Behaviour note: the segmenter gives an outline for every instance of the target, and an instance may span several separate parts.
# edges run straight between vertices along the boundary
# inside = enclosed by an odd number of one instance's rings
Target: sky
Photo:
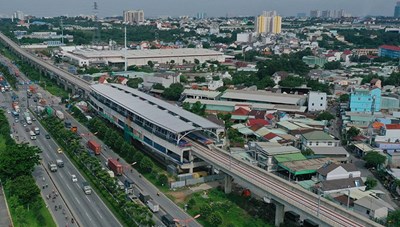
[[[199,12],[203,12],[210,16],[254,16],[260,14],[264,10],[276,10],[281,16],[294,16],[298,13],[307,13],[309,16],[309,11],[313,9],[325,10],[326,9],[342,9],[356,16],[375,15],[392,16],[397,0],[93,0],[94,1],[84,0],[0,0],[0,15],[9,15],[18,10],[22,11],[23,13],[40,17],[45,16],[57,16],[64,15],[68,16],[89,15],[93,15],[93,3],[96,1],[98,5],[98,14],[100,17],[122,15],[123,10],[134,9],[144,9],[145,17],[168,16],[193,16]]]

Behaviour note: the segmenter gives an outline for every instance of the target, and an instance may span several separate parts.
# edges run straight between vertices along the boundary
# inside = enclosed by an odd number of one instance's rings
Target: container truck
[[[57,159],[56,162],[58,167],[60,168],[64,167],[64,163],[62,159]]]
[[[148,200],[147,203],[147,205],[152,212],[155,213],[159,211],[159,205],[152,200]]]
[[[57,166],[53,161],[49,161],[51,162],[48,162],[48,169],[52,172],[56,172],[57,170]]]
[[[28,125],[31,125],[32,123],[31,116],[30,118],[29,112],[25,112],[24,115],[25,120]]]
[[[123,166],[119,163],[117,159],[108,159],[107,161],[107,165],[109,169],[113,171],[115,174],[116,175],[122,175],[123,173]]]
[[[93,151],[96,155],[100,155],[101,151],[101,147],[97,142],[93,140],[89,140],[87,143],[88,148]]]
[[[143,203],[147,204],[147,201],[151,199],[150,195],[141,193],[139,193],[139,198]]]
[[[162,222],[168,227],[176,227],[176,222],[173,217],[169,214],[165,214],[167,215],[163,215],[161,219]]]
[[[57,110],[56,112],[56,116],[61,120],[64,120],[64,115],[61,111]]]
[[[39,127],[34,127],[34,131],[36,135],[40,135],[40,131]]]
[[[36,136],[35,132],[31,131],[29,132],[30,134],[30,139],[32,140],[36,140]]]

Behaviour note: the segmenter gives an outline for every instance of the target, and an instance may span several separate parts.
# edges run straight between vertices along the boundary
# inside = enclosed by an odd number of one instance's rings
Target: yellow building
[[[256,32],[260,34],[260,33],[264,33],[268,32],[266,30],[266,24],[265,26],[266,20],[266,16],[261,15],[257,17],[256,26]]]
[[[281,33],[282,21],[282,17],[278,16],[274,16],[273,19],[273,24],[272,33],[277,34]]]

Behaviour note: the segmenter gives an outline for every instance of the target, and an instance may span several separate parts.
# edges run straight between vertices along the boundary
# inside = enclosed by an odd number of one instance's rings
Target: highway
[[[261,189],[266,191],[280,200],[288,203],[306,212],[311,216],[316,216],[318,208],[318,196],[303,189],[292,183],[287,182],[264,170],[237,159],[231,159],[229,153],[214,149],[212,150],[199,144],[191,139],[185,138],[192,143],[194,154],[206,161],[213,164],[217,167],[220,167],[223,171],[238,177]],[[353,212],[348,211],[341,207],[327,200],[322,198],[319,209],[319,217],[317,218],[328,224],[335,226],[352,226],[356,227],[367,226],[380,226],[380,225]]]
[[[40,125],[38,121],[34,121],[29,127],[39,126],[41,132],[39,136],[37,136],[37,140],[29,140],[28,132],[25,131],[24,122],[15,123],[14,128],[16,132],[13,136],[18,136],[19,141],[24,141],[29,142],[33,145],[38,146],[43,152],[41,155],[45,167],[47,168],[48,161],[54,161],[61,158],[64,162],[64,167],[58,169],[58,171],[50,174],[56,187],[72,211],[73,215],[80,225],[81,226],[102,226],[106,227],[111,226],[122,226],[111,212],[94,191],[91,195],[85,195],[81,188],[81,184],[84,180],[83,176],[78,171],[64,154],[59,154],[56,152],[58,148],[57,144],[51,139],[46,139],[45,136],[47,133],[44,128]],[[8,92],[0,95],[3,99],[3,105],[11,109],[11,94]],[[35,171],[34,176],[38,179],[45,174],[43,168],[40,168]],[[62,223],[59,220],[59,212],[54,212],[53,204],[48,208],[52,209],[53,215],[56,219],[57,223]],[[21,113],[26,110],[26,101],[20,101]],[[18,92],[19,100],[26,99],[26,92]],[[73,183],[71,177],[72,173],[76,175],[78,179],[78,183]],[[47,193],[41,193],[44,195],[48,193],[52,190],[52,187],[45,189]],[[7,114],[11,122],[14,120],[11,114]],[[35,102],[30,101],[30,105]],[[20,117],[21,121],[23,118],[21,115]],[[19,89],[23,91],[25,89]]]
[[[91,91],[89,87],[90,83],[74,75],[55,66],[38,58],[19,47],[19,45],[14,42],[2,33],[0,31],[0,39],[2,40],[9,46],[19,53],[24,57],[46,69],[54,74],[59,76],[66,81],[67,81],[71,84],[75,85],[81,89],[87,94]]]

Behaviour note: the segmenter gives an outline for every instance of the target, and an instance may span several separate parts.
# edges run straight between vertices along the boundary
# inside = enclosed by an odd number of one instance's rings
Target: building
[[[398,1],[395,6],[394,13],[394,17],[396,18],[400,18],[400,1]]]
[[[327,106],[327,94],[323,92],[313,92],[313,91],[308,94],[308,111],[322,111],[326,110]]]
[[[317,18],[321,17],[321,11],[319,10],[311,10],[310,13],[310,17],[313,18]]]
[[[379,135],[378,134],[375,138],[375,141],[380,142],[396,143],[400,143],[400,124],[386,124],[385,126],[381,128]]]
[[[275,93],[263,91],[236,90],[232,90],[228,89],[223,94],[220,99],[223,101],[244,102],[255,103],[274,104],[278,104],[298,106],[303,106],[306,100],[306,96],[287,94]]]
[[[264,11],[262,15],[259,15],[256,19],[255,29],[256,33],[261,34],[270,33],[277,34],[281,33],[282,19],[282,17],[278,16],[276,12],[277,11]]]
[[[329,164],[324,166],[317,170],[317,177],[319,181],[325,181],[341,179],[352,178],[357,178],[361,177],[361,173],[353,163],[343,164],[339,164],[331,163]]]
[[[338,140],[326,133],[321,131],[313,131],[301,135],[302,150],[303,149],[304,150],[308,148],[317,147],[336,147],[340,146],[340,140]]]
[[[196,15],[196,19],[202,20],[200,19],[206,19],[207,18],[207,14],[204,12],[198,12]]]
[[[134,24],[139,24],[144,22],[144,11],[142,10],[127,10],[129,11],[124,11],[123,14],[124,21],[125,23]]]
[[[182,93],[183,98],[196,99],[215,100],[220,96],[221,92],[215,91],[209,91],[190,89],[185,89]]]
[[[143,81],[143,87],[147,89],[151,88],[153,85],[157,84],[161,84],[163,87],[168,88],[171,84],[176,83],[180,83],[180,74],[174,73],[156,73],[152,76],[146,76],[142,77]]]
[[[363,48],[361,49],[353,49],[352,51],[355,55],[359,56],[374,55],[378,55],[378,49],[372,48]]]
[[[378,52],[378,56],[382,57],[395,58],[393,59],[400,58],[400,47],[396,46],[387,45],[383,45],[379,47]],[[400,9],[400,6],[399,7]]]
[[[306,64],[311,67],[313,67],[317,65],[317,66],[321,67],[325,66],[323,65],[328,62],[325,58],[322,58],[314,56],[304,56],[302,59],[302,61]]]
[[[25,20],[25,16],[23,12],[21,11],[16,11],[13,16],[15,18],[22,21]]]
[[[185,48],[181,48],[179,49],[160,49],[138,50],[126,50],[128,51],[118,50],[108,50],[78,49],[77,50],[73,49],[68,51],[63,51],[64,56],[67,53],[72,55],[76,58],[87,60],[89,65],[94,64],[118,65],[123,66],[125,63],[125,52],[126,52],[127,66],[134,65],[140,66],[147,65],[149,61],[156,63],[165,63],[173,61],[177,64],[181,64],[189,62],[195,62],[195,59],[202,63],[208,60],[213,61],[225,62],[225,58],[222,52],[205,49]]]
[[[381,108],[381,90],[380,88],[372,87],[356,87],[358,88],[353,88],[350,98],[350,106],[351,112],[367,112],[371,113],[372,111],[375,112],[379,112]]]
[[[354,202],[354,211],[368,218],[377,219],[384,219],[386,218],[388,214],[388,210],[394,210],[394,208],[389,204],[383,200],[376,196],[369,195],[361,198],[355,201]]]
[[[200,135],[208,141],[212,140],[218,142],[220,134],[224,132],[224,127],[216,124],[206,119],[142,92],[132,88],[118,84],[97,84],[91,86],[90,103],[94,110],[101,116],[123,130],[126,139],[137,140],[154,153],[160,160],[163,164],[173,164],[178,166],[182,172],[188,172],[192,173],[194,168],[204,165],[205,163],[194,158],[192,152],[190,143],[185,138],[193,133],[197,139]],[[203,130],[207,130],[206,134]]]

